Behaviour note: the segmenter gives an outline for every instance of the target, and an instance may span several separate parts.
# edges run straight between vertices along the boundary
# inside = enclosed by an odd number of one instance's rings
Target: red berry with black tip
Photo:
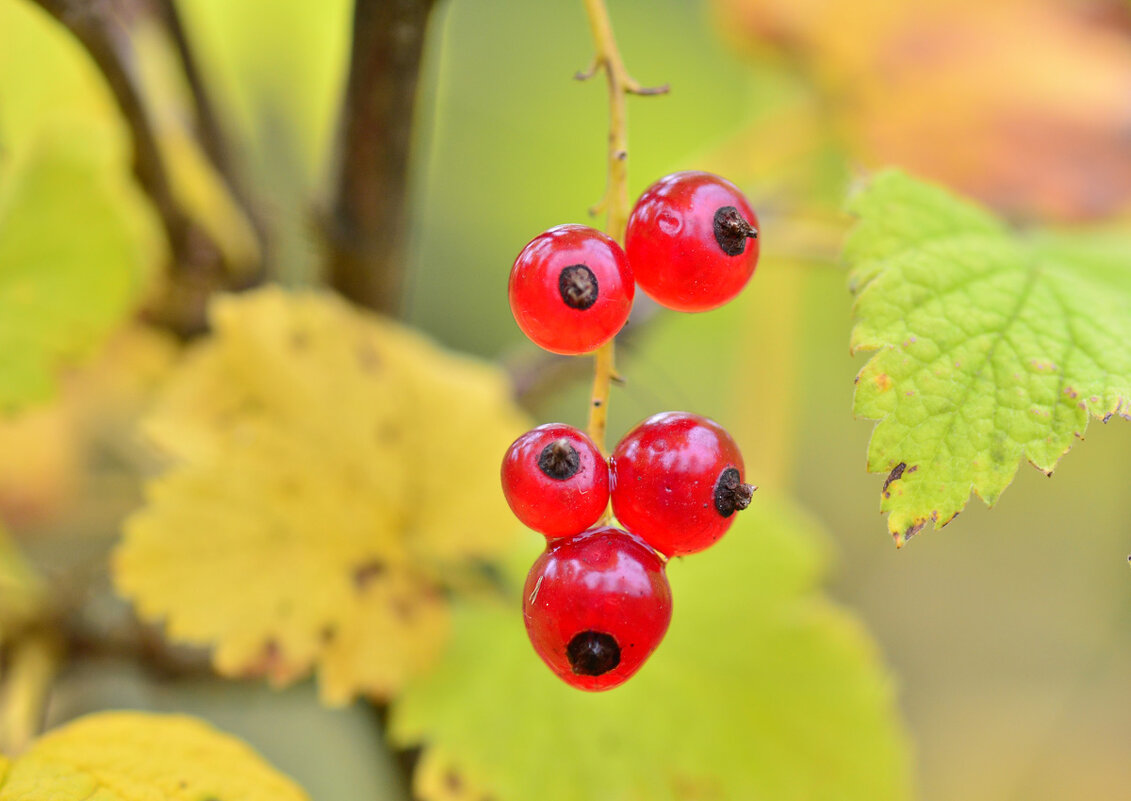
[[[595,350],[613,338],[625,324],[631,310],[635,289],[634,279],[625,253],[613,239],[592,228],[573,224],[555,226],[536,237],[523,248],[513,265],[509,280],[509,302],[516,321],[524,333],[540,347],[555,353],[575,355]]]
[[[671,174],[656,182],[640,196],[629,219],[626,237],[626,252],[637,283],[643,291],[663,306],[680,311],[697,312],[717,308],[737,296],[755,271],[759,255],[758,221],[742,192],[732,183],[712,173],[689,171]]]
[[[573,687],[591,691],[607,690],[622,683],[637,671],[662,640],[673,614],[671,592],[660,557],[638,538],[614,527],[599,527],[570,538],[552,542],[531,568],[524,587],[524,620],[535,651],[558,676]]]
[[[609,474],[607,462],[590,438],[578,429],[564,424],[553,423],[540,426],[522,435],[508,448],[502,463],[501,478],[504,494],[513,512],[527,526],[551,538],[578,534],[597,522],[607,507],[609,496]]]
[[[744,466],[741,454],[733,438],[717,423],[705,417],[683,412],[667,412],[650,417],[632,430],[618,443],[610,460],[613,481],[611,495],[614,514],[619,522],[654,548],[669,557],[689,554],[703,550],[721,538],[733,522],[735,513],[747,507],[756,488],[743,483]]]

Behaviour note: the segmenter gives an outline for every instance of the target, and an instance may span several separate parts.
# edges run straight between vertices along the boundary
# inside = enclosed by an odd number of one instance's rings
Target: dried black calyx
[[[567,655],[573,672],[578,675],[599,676],[617,667],[620,661],[620,649],[615,639],[607,633],[589,630],[576,634],[567,645]]]
[[[757,487],[742,482],[739,471],[733,467],[728,467],[722,471],[715,485],[714,502],[715,508],[723,518],[731,516],[735,512],[747,508]]]
[[[597,278],[590,268],[583,264],[575,264],[562,269],[559,275],[559,290],[562,298],[566,305],[579,311],[583,311],[589,308],[597,301],[599,289]]]
[[[567,480],[576,474],[580,468],[580,454],[566,438],[559,438],[548,443],[539,454],[538,467],[548,477],[558,480]]]
[[[719,207],[714,216],[713,227],[715,239],[721,250],[728,256],[736,256],[744,252],[747,238],[757,238],[758,232],[741,214],[736,207],[732,206]]]

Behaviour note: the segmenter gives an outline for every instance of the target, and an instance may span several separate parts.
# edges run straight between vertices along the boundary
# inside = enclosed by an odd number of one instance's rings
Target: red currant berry
[[[542,348],[557,353],[574,355],[593,351],[612,339],[625,324],[631,310],[635,289],[633,276],[624,252],[615,241],[597,230],[581,225],[560,225],[540,234],[523,248],[513,265],[509,280],[509,302],[516,321],[525,334]]]
[[[607,690],[620,684],[636,672],[661,641],[670,623],[672,608],[671,592],[660,557],[639,539],[614,527],[599,527],[570,538],[551,543],[530,569],[524,588],[524,617],[527,631],[536,652],[559,677],[572,686],[591,691]]]
[[[574,427],[562,424],[544,424],[522,435],[508,449],[502,462],[501,477],[504,494],[512,510],[523,524],[552,538],[578,534],[595,523],[606,509],[609,498],[609,474],[607,462],[589,437]]]
[[[626,252],[637,282],[643,291],[663,306],[680,311],[697,312],[719,307],[735,297],[753,275],[758,259],[757,218],[740,190],[727,180],[709,173],[689,171],[671,174],[659,180],[646,190],[637,202],[629,220],[626,237]]]
[[[684,412],[667,412],[650,417],[632,430],[618,443],[610,460],[613,481],[612,504],[615,516],[627,529],[667,556],[685,555],[703,550],[721,538],[733,521],[733,513],[747,507],[756,488],[743,483],[743,460],[736,443],[720,425],[704,417]]]

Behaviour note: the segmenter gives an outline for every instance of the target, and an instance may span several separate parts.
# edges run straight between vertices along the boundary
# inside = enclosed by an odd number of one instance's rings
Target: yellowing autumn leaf
[[[308,801],[308,796],[299,786],[268,764],[247,745],[191,717],[130,712],[111,712],[86,716],[45,734],[17,759],[0,759],[0,801],[197,801]]]
[[[445,590],[466,580],[476,560],[490,560],[509,548],[518,530],[498,487],[498,460],[524,424],[500,370],[447,352],[400,325],[357,311],[332,295],[267,289],[217,300],[212,309],[213,336],[191,352],[144,428],[175,460],[173,468],[148,486],[148,505],[130,519],[115,559],[116,584],[146,619],[165,620],[172,640],[213,645],[215,666],[226,675],[264,675],[277,685],[294,681],[317,667],[323,699],[342,704],[358,692],[386,698],[434,659],[446,637],[449,616]]]
[[[1052,0],[926,0],[909,4],[900,0],[716,0],[717,14],[731,35],[757,47],[779,49],[811,80],[832,125],[854,160],[870,166],[894,164],[951,186],[1017,216],[1065,219],[1100,218],[1131,207],[1131,160],[1127,155],[1126,122],[1131,112],[1131,42],[1122,31],[1104,25],[1081,4]]]

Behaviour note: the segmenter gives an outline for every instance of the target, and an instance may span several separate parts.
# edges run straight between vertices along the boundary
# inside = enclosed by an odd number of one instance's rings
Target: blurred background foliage
[[[1025,468],[992,512],[975,502],[954,525],[894,550],[878,513],[879,478],[863,470],[869,424],[851,420],[852,378],[863,362],[847,355],[850,303],[837,258],[847,220],[839,210],[846,187],[869,169],[893,163],[979,198],[1022,225],[1102,223],[1126,228],[1131,219],[1131,11],[1116,0],[932,0],[914,5],[892,0],[616,0],[609,5],[626,66],[645,85],[671,83],[669,96],[629,99],[630,194],[673,169],[706,168],[726,175],[744,187],[763,223],[762,263],[748,291],[728,308],[692,317],[661,311],[642,298],[619,347],[626,386],[613,390],[610,437],[656,410],[684,408],[716,417],[736,434],[754,480],[773,496],[793,496],[827,531],[834,564],[829,590],[863,619],[897,678],[899,707],[915,753],[918,795],[927,801],[1122,798],[1130,785],[1131,671],[1131,498],[1127,481],[1131,426],[1094,426],[1051,479]],[[69,308],[100,309],[81,330],[38,338],[49,362],[97,351],[93,361],[62,376],[57,400],[28,408],[0,429],[0,517],[51,580],[82,593],[73,659],[50,698],[51,722],[94,708],[128,706],[196,712],[245,737],[318,799],[403,794],[395,757],[381,746],[378,714],[361,703],[344,712],[323,710],[306,684],[280,693],[201,677],[201,655],[170,648],[111,596],[103,560],[124,515],[140,503],[138,474],[156,463],[132,427],[177,347],[152,329],[109,332],[114,313],[141,294],[129,281],[161,266],[148,213],[141,209],[120,224],[133,238],[118,281],[87,303],[72,281],[55,321],[72,319]],[[533,418],[583,424],[589,365],[544,357],[521,337],[506,307],[504,282],[515,253],[533,234],[555,223],[583,222],[604,188],[605,87],[571,81],[593,53],[581,3],[448,0],[437,4],[427,31],[411,160],[404,317],[443,343],[505,364]],[[186,242],[208,240],[228,286],[253,282],[260,257],[273,277],[294,286],[317,282],[325,255],[321,232],[332,204],[336,120],[349,54],[349,2],[182,0],[176,6],[228,136],[239,186],[225,185],[190,132],[191,96],[162,36],[142,22],[129,27],[146,99],[152,106],[173,193],[188,218]],[[37,79],[60,69],[48,48],[26,46],[0,23],[0,258],[28,253],[3,225],[4,205],[41,137],[29,124]],[[105,90],[93,85],[51,102],[80,116],[88,169],[125,156],[121,123],[88,124],[111,115]],[[147,297],[184,298],[215,287],[210,279],[173,291],[159,280]],[[37,11],[28,0],[0,0],[0,22]],[[40,225],[94,224],[75,199],[69,218]],[[0,316],[0,345],[14,351],[26,344],[12,335]],[[97,180],[67,184],[135,193]],[[39,378],[27,397],[47,394]]]

